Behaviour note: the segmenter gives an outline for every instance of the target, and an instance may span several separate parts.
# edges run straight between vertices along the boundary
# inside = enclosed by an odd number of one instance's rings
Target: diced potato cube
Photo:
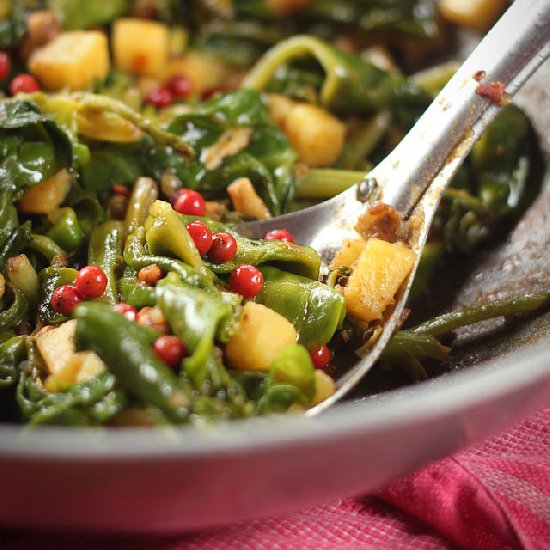
[[[38,78],[44,87],[49,90],[55,91],[63,89],[80,90],[87,88],[97,80],[103,80],[107,76],[110,66],[108,45],[106,36],[101,31],[72,31],[60,35],[45,46],[34,51],[29,59],[29,68],[31,73]]]
[[[483,32],[487,31],[504,10],[507,4],[506,0],[441,0],[440,5],[440,12],[447,20],[458,25],[470,27]]]
[[[39,351],[50,374],[55,374],[59,373],[72,357],[75,353],[73,339],[76,328],[76,320],[71,320],[62,324],[58,327],[43,333],[36,338],[36,344]]]
[[[63,391],[70,385],[74,384],[77,375],[83,361],[83,359],[78,353],[74,353],[65,364],[65,365],[58,370],[55,374],[50,374],[45,381],[44,385],[47,390],[53,392]]]
[[[227,187],[227,191],[231,199],[235,210],[247,216],[253,217],[259,220],[269,219],[271,217],[267,207],[254,188],[249,178],[243,177],[236,180]]]
[[[193,51],[189,51],[185,56],[171,59],[167,63],[164,76],[167,79],[177,75],[184,75],[190,78],[193,84],[193,93],[200,94],[207,90],[217,88],[224,85],[228,77],[227,66],[217,58],[205,52]]]
[[[337,161],[341,154],[343,148],[346,130],[343,123],[327,111],[315,105],[304,103],[297,103],[288,115],[283,126],[283,130],[289,138],[301,161],[309,166],[331,166]]]
[[[316,368],[315,373],[315,393],[310,404],[310,408],[322,402],[334,394],[336,387],[335,383],[332,377],[323,371]]]
[[[61,391],[69,385],[82,382],[92,377],[96,376],[106,368],[105,363],[94,352],[76,352],[73,340],[76,328],[76,320],[70,320],[56,328],[42,333],[36,339],[36,344],[47,368],[49,375],[44,384],[49,391]]]
[[[275,123],[282,128],[284,127],[287,118],[294,107],[296,103],[284,96],[276,94],[270,94],[267,98],[267,107],[270,116]]]
[[[247,302],[243,308],[235,333],[227,343],[226,348],[226,356],[229,366],[235,369],[246,371],[267,372],[272,363],[286,346],[297,342],[297,333],[293,325],[284,317],[267,307],[253,302]]]
[[[83,382],[101,373],[106,367],[103,361],[94,352],[79,352],[73,354],[64,366],[57,372],[51,375],[46,379],[45,384],[46,389],[53,392],[62,391],[72,384]]]
[[[72,178],[64,168],[54,175],[28,190],[23,196],[19,202],[19,211],[30,214],[49,214],[56,210],[64,201],[71,187]]]
[[[106,369],[106,366],[99,356],[93,352],[82,352],[77,355],[83,355],[83,359],[77,372],[74,382],[79,383],[83,382],[98,375]]]
[[[366,241],[362,239],[345,239],[343,243],[342,249],[338,251],[330,265],[330,270],[335,270],[342,267],[354,267],[366,245]]]
[[[367,242],[355,268],[348,281],[345,291],[348,313],[355,318],[367,322],[381,319],[384,311],[393,301],[396,294],[414,265],[416,257],[414,252],[401,243],[392,244],[372,237]]]
[[[139,19],[126,18],[117,20],[113,26],[113,45],[115,65],[120,71],[140,74],[157,77],[162,77],[165,71],[168,57],[169,45],[169,34],[166,25],[156,22]]]

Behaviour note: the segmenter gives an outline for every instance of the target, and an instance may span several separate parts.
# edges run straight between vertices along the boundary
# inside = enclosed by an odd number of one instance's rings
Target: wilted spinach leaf
[[[13,199],[17,200],[27,188],[34,186],[63,168],[71,169],[73,165],[73,145],[67,133],[53,122],[50,118],[43,114],[34,103],[23,100],[7,100],[0,103],[0,191],[5,192],[9,191],[13,192]]]

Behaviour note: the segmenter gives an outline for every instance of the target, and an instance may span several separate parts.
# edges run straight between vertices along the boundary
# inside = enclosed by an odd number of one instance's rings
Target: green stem
[[[0,312],[0,332],[13,328],[18,322],[22,320],[29,310],[29,303],[24,293],[14,286],[10,286],[14,295],[14,300],[9,308]]]
[[[412,75],[410,78],[411,83],[417,86],[431,97],[435,97],[456,72],[459,66],[456,62],[451,61],[434,67],[431,67],[422,71]]]
[[[496,317],[507,316],[535,311],[550,304],[550,292],[540,293],[517,295],[487,303],[470,306],[458,311],[451,312],[437,317],[419,325],[407,331],[415,335],[430,335],[435,337],[439,337],[447,334],[461,327]]]
[[[382,359],[390,359],[401,358],[407,355],[412,355],[416,357],[429,357],[438,360],[445,360],[451,348],[444,346],[434,337],[428,334],[415,334],[403,329],[396,334],[385,349],[382,355]]]
[[[486,212],[486,209],[479,199],[466,191],[462,189],[447,188],[442,195],[446,198],[451,199],[460,203],[466,208],[475,212]]]
[[[57,256],[65,253],[52,239],[43,235],[37,234],[31,234],[31,240],[27,247],[37,252],[46,258],[50,262]]]
[[[348,138],[347,143],[342,156],[338,163],[338,167],[348,170],[353,170],[364,166],[369,155],[374,149],[386,134],[389,128],[392,118],[390,110],[381,110],[368,119],[360,122],[356,126],[352,128]]]
[[[325,169],[310,169],[303,175],[298,177],[298,184],[295,197],[299,199],[308,198],[325,199],[330,198],[344,191],[350,187],[362,181],[366,175],[366,171],[356,171]]]

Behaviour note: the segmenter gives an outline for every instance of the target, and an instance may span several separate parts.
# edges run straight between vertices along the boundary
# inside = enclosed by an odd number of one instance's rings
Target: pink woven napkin
[[[0,533],[0,548],[14,550],[35,550],[49,548],[60,550],[172,550],[195,549],[199,550],[232,549],[359,549],[364,548],[419,549],[443,549],[460,547],[483,550],[503,549],[550,550],[550,406],[500,435],[452,457],[439,461],[395,482],[375,495],[363,499],[347,500],[275,518],[250,522],[219,530],[177,537],[134,537],[59,535],[40,536],[19,532]]]

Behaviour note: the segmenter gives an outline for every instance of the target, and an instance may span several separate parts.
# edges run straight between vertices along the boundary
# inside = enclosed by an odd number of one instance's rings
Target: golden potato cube
[[[243,308],[235,333],[227,343],[226,348],[226,356],[229,366],[235,369],[245,371],[267,372],[273,362],[285,347],[297,342],[297,333],[293,325],[284,317],[267,307],[253,302],[247,302]]]
[[[320,369],[316,369],[314,375],[315,373],[315,393],[311,400],[310,407],[312,407],[322,402],[328,398],[335,393],[336,387],[334,379],[326,373]]]
[[[62,204],[70,190],[72,181],[71,175],[64,169],[53,176],[45,180],[39,184],[29,189],[23,196],[19,202],[19,211],[30,214],[48,214],[56,210]]]
[[[284,96],[276,94],[269,94],[267,97],[267,104],[268,112],[271,118],[276,124],[283,129],[287,119],[295,104],[296,103]]]
[[[209,89],[217,88],[224,85],[228,76],[228,70],[226,65],[217,58],[207,53],[198,51],[189,51],[185,56],[171,59],[168,62],[165,69],[164,77],[167,79],[177,75],[185,75],[189,77],[193,84],[192,92],[199,94]]]
[[[101,373],[106,367],[103,361],[94,352],[77,352],[72,355],[61,369],[47,378],[45,382],[45,386],[48,391],[62,391],[70,385],[83,382]]]
[[[440,5],[440,11],[444,18],[451,22],[461,26],[465,26],[473,28],[483,32],[487,31],[504,10],[507,4],[506,0],[441,0]]]
[[[79,383],[83,382],[98,375],[106,369],[106,366],[102,359],[94,352],[82,352],[76,355],[83,356],[81,363],[76,375],[74,382]]]
[[[343,148],[346,130],[342,122],[327,111],[315,105],[304,103],[300,103],[295,105],[286,118],[283,129],[299,156],[300,161],[309,166],[331,166],[337,161],[341,154]]]
[[[36,339],[36,344],[39,352],[43,359],[49,374],[44,386],[50,391],[60,391],[73,384],[82,382],[92,377],[96,376],[106,368],[105,364],[95,352],[76,352],[73,339],[76,329],[77,320],[70,320],[51,330],[41,333]]]
[[[82,354],[78,353],[74,353],[62,367],[54,374],[49,375],[44,384],[47,390],[53,392],[63,391],[70,385],[74,384],[78,372],[81,367],[83,360]]]
[[[166,25],[156,22],[140,19],[127,18],[118,20],[114,23],[112,39],[115,63],[117,70],[156,77],[162,77],[165,71],[168,57],[169,45],[169,34]]]
[[[414,252],[401,243],[393,244],[372,237],[367,242],[355,268],[348,281],[345,291],[348,314],[362,321],[368,322],[381,319],[384,311],[394,300],[396,294],[413,267],[415,262],[416,256]]]
[[[43,47],[33,51],[29,61],[29,70],[42,84],[48,90],[55,91],[63,89],[80,90],[87,88],[97,80],[105,79],[109,71],[110,62],[108,45],[106,36],[101,31],[72,31],[60,35]]]
[[[354,267],[366,245],[366,241],[362,239],[344,239],[342,249],[338,251],[330,265],[330,270],[335,270],[342,267]]]
[[[75,349],[73,339],[76,328],[76,320],[70,320],[53,329],[43,333],[36,338],[36,345],[50,374],[58,374],[69,361],[75,353]]]

